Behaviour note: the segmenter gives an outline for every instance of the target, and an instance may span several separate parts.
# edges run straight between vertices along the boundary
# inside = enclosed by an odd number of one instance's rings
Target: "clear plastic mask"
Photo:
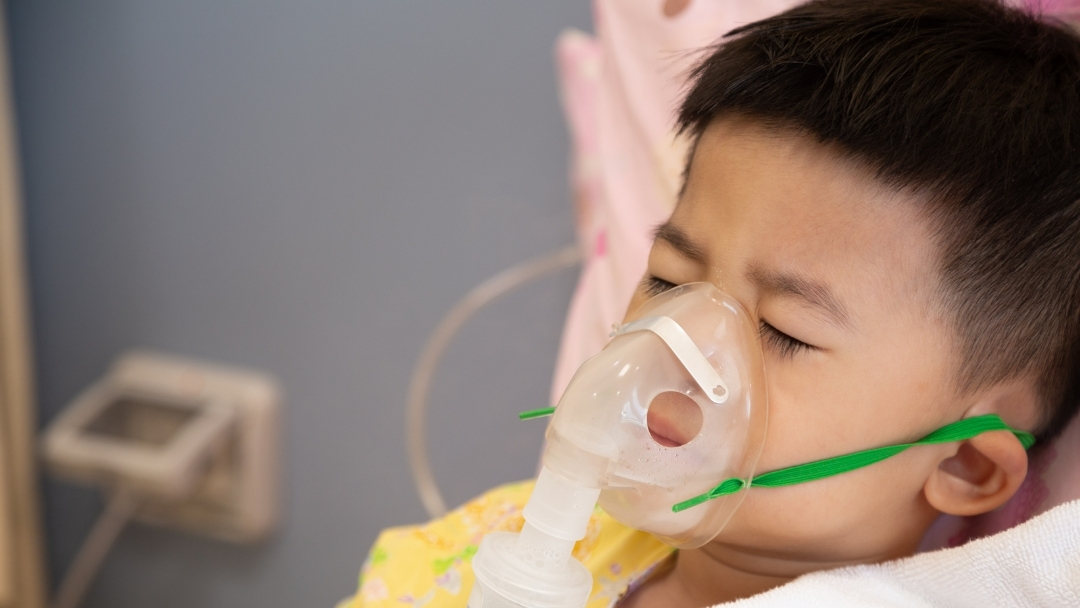
[[[608,346],[579,369],[566,389],[547,431],[543,465],[565,479],[584,487],[601,488],[599,505],[620,523],[651,533],[679,548],[696,548],[715,538],[741,503],[746,492],[737,492],[677,513],[672,506],[710,490],[722,479],[737,478],[750,483],[764,441],[768,412],[764,363],[756,324],[739,303],[709,283],[693,283],[674,288],[647,301],[630,322],[616,329]]]

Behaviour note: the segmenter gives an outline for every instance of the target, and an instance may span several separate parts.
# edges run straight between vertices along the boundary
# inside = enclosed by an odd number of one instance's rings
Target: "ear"
[[[965,516],[976,515],[990,511],[1001,505],[1014,495],[1026,476],[1028,460],[1026,451],[1018,439],[1009,431],[988,432],[961,443],[955,454],[942,460],[924,484],[924,493],[930,505],[942,513]]]

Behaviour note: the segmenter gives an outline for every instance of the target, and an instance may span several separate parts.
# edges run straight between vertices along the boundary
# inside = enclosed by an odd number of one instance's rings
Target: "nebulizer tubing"
[[[422,502],[429,515],[434,518],[444,515],[447,510],[445,501],[434,477],[426,444],[426,419],[431,386],[436,369],[446,349],[453,338],[470,317],[482,308],[520,287],[554,272],[577,264],[582,259],[578,246],[570,246],[527,261],[500,272],[476,286],[445,315],[427,341],[412,373],[407,393],[406,410],[406,441],[411,473]]]

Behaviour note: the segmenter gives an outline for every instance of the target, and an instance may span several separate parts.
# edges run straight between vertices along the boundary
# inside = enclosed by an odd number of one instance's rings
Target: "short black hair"
[[[934,220],[939,247],[940,300],[955,329],[961,361],[958,384],[964,392],[1016,377],[1034,379],[1044,411],[1037,433],[1043,441],[1058,434],[1080,407],[1080,38],[1066,25],[992,0],[817,0],[729,32],[691,72],[690,87],[677,117],[680,129],[696,138],[719,116],[744,116],[770,127],[802,133],[838,148],[890,186],[927,195],[927,215]]]

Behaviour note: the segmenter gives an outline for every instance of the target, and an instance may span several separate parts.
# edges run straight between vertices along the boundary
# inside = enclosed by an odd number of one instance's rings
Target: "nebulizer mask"
[[[606,348],[579,368],[563,394],[548,428],[541,472],[524,513],[526,524],[521,534],[488,534],[472,563],[477,580],[468,606],[583,606],[593,583],[590,574],[569,555],[574,543],[585,536],[587,523],[597,503],[615,519],[631,527],[647,531],[678,547],[698,547],[715,537],[746,494],[740,491],[676,513],[671,507],[702,494],[726,478],[750,479],[764,440],[768,408],[761,350],[754,322],[735,300],[706,283],[677,287],[646,302],[629,323],[616,327]],[[667,426],[699,427],[683,445],[674,445]],[[517,585],[515,578],[529,569],[541,574],[540,579]],[[666,420],[650,419],[650,405],[662,403]]]
[[[585,605],[593,585],[590,572],[570,555],[576,541],[585,537],[587,525],[597,503],[616,521],[654,535],[681,549],[698,548],[716,537],[740,505],[749,486],[791,486],[874,463],[917,444],[964,440],[987,430],[1011,430],[996,415],[971,418],[940,429],[916,443],[879,448],[774,471],[755,477],[755,467],[764,442],[768,413],[764,362],[756,323],[738,302],[709,283],[694,283],[673,288],[647,301],[629,322],[615,328],[605,349],[581,366],[565,390],[547,429],[541,472],[523,514],[526,523],[519,534],[504,532],[487,534],[472,562],[476,580],[468,602],[469,608],[579,608]],[[1034,440],[1029,434],[1014,431],[1027,448]]]

